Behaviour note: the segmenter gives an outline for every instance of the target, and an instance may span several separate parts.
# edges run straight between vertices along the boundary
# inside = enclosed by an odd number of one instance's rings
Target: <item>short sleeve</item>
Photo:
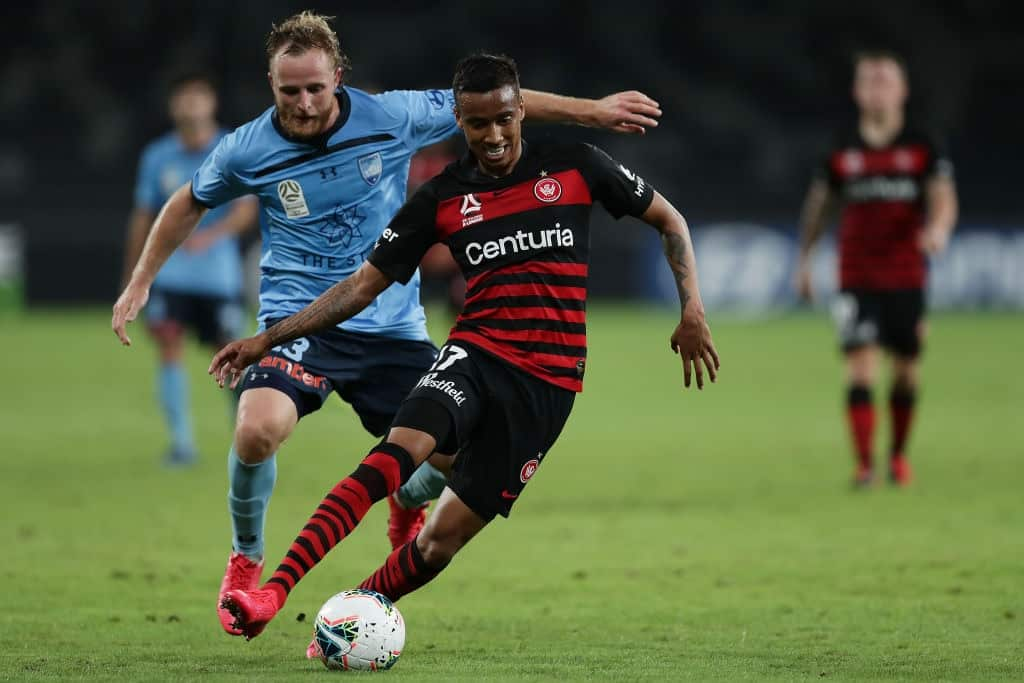
[[[197,201],[208,208],[219,206],[250,192],[249,188],[244,185],[233,171],[233,163],[237,155],[237,134],[233,133],[223,137],[199,167],[192,179],[192,194]]]
[[[647,209],[653,200],[654,188],[639,175],[613,159],[602,150],[587,143],[584,153],[585,157],[584,168],[591,185],[591,190],[595,200],[600,201],[607,211],[616,218],[626,215],[640,217]]]
[[[926,138],[929,151],[929,160],[926,168],[925,175],[929,177],[947,178],[952,179],[954,176],[954,165],[948,152],[948,148],[944,140],[935,136],[930,136]]]
[[[406,284],[411,279],[427,250],[438,241],[436,225],[437,201],[430,182],[423,186],[405,203],[380,236],[368,258],[371,263],[391,279]]]
[[[814,167],[813,178],[826,183],[831,190],[838,190],[840,185],[839,179],[833,170],[832,161],[834,153],[830,151],[818,159]]]
[[[154,147],[147,147],[140,158],[134,193],[134,204],[136,208],[155,212],[162,207],[158,162]]]
[[[422,91],[390,91],[382,95],[390,105],[399,107],[405,112],[407,124],[403,131],[404,142],[411,150],[417,150],[453,136],[458,132],[454,111],[454,97],[451,90],[434,89]]]

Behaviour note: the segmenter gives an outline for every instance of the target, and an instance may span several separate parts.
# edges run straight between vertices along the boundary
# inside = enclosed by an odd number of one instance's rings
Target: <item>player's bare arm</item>
[[[150,287],[157,273],[173,252],[192,232],[207,210],[194,199],[189,182],[180,188],[169,198],[160,211],[146,240],[140,256],[129,281],[113,308],[112,328],[123,345],[130,345],[131,341],[126,331],[127,323],[134,321],[148,300]]]
[[[825,180],[816,179],[811,182],[802,207],[800,222],[801,228],[798,264],[795,279],[795,286],[801,299],[808,301],[813,300],[813,291],[811,277],[811,256],[814,246],[825,230],[828,219],[837,204],[837,198]]]
[[[937,176],[930,180],[926,187],[926,221],[921,237],[921,247],[928,255],[935,255],[942,252],[946,247],[956,223],[958,216],[958,198],[954,181],[950,176]]]
[[[365,262],[355,273],[332,286],[303,309],[257,335],[233,342],[223,348],[214,356],[208,370],[222,388],[230,378],[230,387],[234,389],[246,367],[260,359],[273,347],[337,325],[360,313],[382,292],[394,282],[370,262]]]
[[[123,289],[130,280],[132,272],[138,260],[155,217],[154,212],[137,206],[132,212],[130,216],[125,246],[124,262],[121,283]]]
[[[667,263],[672,271],[681,305],[681,319],[670,340],[670,345],[674,352],[681,356],[684,374],[684,387],[690,387],[692,374],[696,375],[697,388],[702,390],[704,383],[704,369],[713,383],[716,379],[720,363],[705,317],[704,309],[699,290],[695,256],[687,224],[677,209],[656,192],[651,204],[642,216],[643,220],[660,231]]]
[[[571,122],[590,127],[605,128],[616,132],[634,134],[644,134],[647,128],[655,128],[658,124],[657,118],[662,114],[659,103],[640,91],[626,91],[612,94],[597,100],[564,96],[538,91],[521,89],[527,118],[532,121]]]
[[[255,197],[243,197],[233,203],[228,215],[222,220],[211,226],[193,234],[184,242],[183,248],[191,252],[200,252],[207,249],[220,240],[240,235],[246,232],[257,224],[258,214],[258,202]]]

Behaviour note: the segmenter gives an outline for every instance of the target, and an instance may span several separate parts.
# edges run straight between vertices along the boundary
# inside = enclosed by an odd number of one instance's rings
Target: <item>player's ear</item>
[[[268,70],[267,74],[268,82],[269,83],[272,90],[273,90],[273,77],[271,71]]]
[[[525,119],[526,114],[525,101],[520,92],[518,96],[518,100],[519,118],[521,121]]]
[[[339,87],[342,81],[343,71],[340,66],[336,67],[334,75],[334,84],[335,88]]]

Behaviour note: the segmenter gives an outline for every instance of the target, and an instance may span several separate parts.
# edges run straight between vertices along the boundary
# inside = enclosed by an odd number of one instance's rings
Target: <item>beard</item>
[[[314,138],[321,134],[327,127],[326,123],[330,117],[330,112],[321,115],[309,117],[297,115],[289,112],[282,112],[278,110],[278,119],[281,125],[290,137],[302,140]]]

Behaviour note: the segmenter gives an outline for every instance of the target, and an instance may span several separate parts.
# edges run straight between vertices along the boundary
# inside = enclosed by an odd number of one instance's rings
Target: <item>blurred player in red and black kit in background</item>
[[[800,256],[796,284],[802,299],[812,298],[810,255],[833,207],[842,204],[838,241],[839,257],[839,294],[833,308],[846,361],[848,386],[847,413],[857,458],[854,485],[869,485],[873,478],[873,440],[875,421],[872,391],[878,372],[878,347],[886,348],[892,359],[892,382],[889,397],[891,428],[889,472],[892,483],[905,486],[912,478],[905,451],[918,387],[918,361],[924,335],[925,292],[928,256],[941,252],[946,246],[957,218],[958,204],[951,163],[936,143],[905,119],[905,104],[909,91],[906,65],[899,55],[886,51],[867,51],[855,56],[852,94],[859,110],[858,122],[842,131],[809,189],[802,211]]]

